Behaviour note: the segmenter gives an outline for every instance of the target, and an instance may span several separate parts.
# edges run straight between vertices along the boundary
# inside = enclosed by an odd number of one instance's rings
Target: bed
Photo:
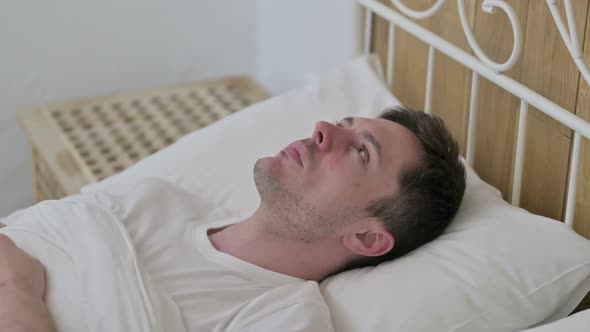
[[[513,34],[514,44],[505,63],[496,63],[479,48],[470,29],[476,17],[485,17],[473,3],[437,1],[421,10],[412,10],[400,1],[357,0],[364,10],[364,56],[300,88],[249,107],[203,129],[190,133],[175,143],[114,176],[83,188],[80,195],[68,198],[70,207],[51,201],[17,212],[0,221],[9,225],[6,231],[19,220],[41,215],[38,224],[47,224],[52,214],[65,216],[75,212],[106,239],[116,231],[91,224],[92,217],[103,212],[80,209],[85,198],[119,194],[143,179],[154,178],[167,181],[207,199],[210,204],[202,209],[217,209],[233,216],[246,217],[257,204],[258,200],[250,170],[257,157],[275,152],[294,139],[308,136],[312,122],[319,120],[337,120],[345,116],[376,116],[386,107],[400,103],[442,116],[460,141],[468,172],[466,196],[456,219],[440,238],[399,259],[375,267],[349,271],[326,279],[320,285],[336,331],[517,331],[529,328],[551,331],[551,323],[582,331],[588,327],[589,310],[583,300],[590,290],[590,229],[588,189],[590,180],[588,154],[590,123],[582,119],[589,114],[584,108],[586,83],[580,83],[578,102],[570,110],[512,78],[510,68],[523,62],[519,55],[524,54],[522,31],[516,9],[539,6],[540,2],[531,2],[526,6],[491,0],[483,2],[485,12],[506,12],[510,25],[496,31],[495,41],[503,39],[503,31]],[[134,270],[121,265],[138,303],[147,303],[150,310],[136,312],[139,321],[127,329],[151,329],[148,321],[174,321],[178,314],[171,304],[160,298],[149,280],[143,286],[133,282]],[[556,0],[547,3],[558,23],[559,38],[563,37],[578,75],[588,82],[588,71],[582,58],[572,2],[565,1],[566,22],[556,10]],[[447,13],[457,14],[468,42],[458,47],[415,22]],[[489,86],[498,86],[512,97],[502,97]],[[114,248],[125,248],[124,236],[119,236]],[[124,310],[113,312],[124,322]],[[538,118],[552,124],[539,127]],[[492,109],[502,109],[503,115],[488,112]],[[108,264],[109,254],[98,261]],[[579,313],[567,319],[577,306]],[[81,223],[72,223],[71,228],[83,227]],[[97,303],[96,307],[105,308],[108,303]],[[137,262],[132,250],[129,259]],[[92,276],[93,270],[86,270],[85,275]],[[422,72],[425,79],[416,80]],[[418,40],[423,45],[414,49]],[[252,140],[257,144],[243,144]]]
[[[588,197],[590,163],[588,159],[589,115],[586,101],[590,75],[587,65],[587,35],[588,3],[551,0],[531,2],[499,1],[416,1],[406,4],[400,0],[381,1],[359,0],[364,12],[363,53],[376,52],[385,65],[388,86],[402,102],[442,116],[462,143],[462,150],[467,160],[485,180],[501,190],[504,198],[512,204],[562,221],[584,236],[590,238],[590,208]],[[590,308],[590,295],[576,310]],[[507,136],[498,137],[500,131]]]

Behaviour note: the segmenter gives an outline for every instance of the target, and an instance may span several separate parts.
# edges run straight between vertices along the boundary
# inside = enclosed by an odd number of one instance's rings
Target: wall
[[[360,50],[360,40],[359,19],[360,7],[352,0],[307,0],[291,1],[259,0],[257,11],[257,43],[256,47],[257,79],[274,94],[282,92],[305,83],[307,79],[311,79],[316,75],[328,71],[337,65],[347,62],[359,54]]]
[[[0,217],[33,203],[32,171],[27,143],[23,132],[17,123],[15,115],[18,109],[48,102],[88,96],[96,96],[237,73],[255,73],[256,0],[214,0],[202,1],[170,0],[166,1],[134,0],[121,1],[115,0],[89,1],[55,0],[51,1],[8,1],[0,12]]]

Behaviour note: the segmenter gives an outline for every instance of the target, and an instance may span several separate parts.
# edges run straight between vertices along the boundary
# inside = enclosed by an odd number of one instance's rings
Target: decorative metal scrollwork
[[[484,64],[498,72],[502,72],[511,68],[520,58],[522,51],[522,33],[519,20],[513,8],[503,0],[484,0],[482,4],[483,11],[489,14],[496,13],[497,9],[501,10],[506,14],[510,21],[513,32],[513,47],[510,57],[503,63],[496,62],[486,55],[479,46],[471,29],[467,16],[465,6],[465,0],[457,0],[460,19],[463,30],[470,46],[476,55]],[[580,46],[573,5],[571,0],[564,0],[566,19],[565,23],[558,7],[558,0],[546,0],[554,21],[565,44],[577,67],[587,84],[590,84],[590,72],[583,58],[583,52]],[[402,13],[407,16],[414,19],[424,19],[429,18],[436,14],[444,4],[446,0],[437,0],[435,4],[423,11],[417,11],[409,8],[400,0],[390,0],[393,5]]]
[[[546,0],[547,4],[550,10],[557,27],[564,42],[577,67],[587,84],[590,84],[590,73],[587,66],[584,61],[583,56],[583,52],[580,46],[576,24],[572,2],[571,0],[564,0],[567,23],[567,28],[559,11],[557,0]]]
[[[499,63],[489,58],[480,47],[476,39],[470,26],[465,7],[465,0],[458,0],[458,7],[461,24],[466,37],[471,48],[479,59],[487,66],[498,72],[503,72],[511,68],[520,58],[522,51],[522,33],[519,21],[515,11],[509,4],[502,0],[484,0],[482,4],[483,11],[489,14],[495,14],[498,8],[506,14],[511,24],[513,32],[513,46],[511,54],[505,62]],[[423,11],[417,11],[410,9],[403,4],[401,0],[390,0],[397,9],[408,17],[415,19],[423,19],[431,17],[437,13],[446,0],[439,0],[431,7]]]

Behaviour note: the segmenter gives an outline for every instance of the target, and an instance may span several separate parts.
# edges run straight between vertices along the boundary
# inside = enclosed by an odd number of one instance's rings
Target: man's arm
[[[44,269],[40,262],[17,247],[11,239],[0,233],[0,331],[20,332],[25,331],[54,332],[56,329],[47,307],[43,300],[45,292],[45,280]]]

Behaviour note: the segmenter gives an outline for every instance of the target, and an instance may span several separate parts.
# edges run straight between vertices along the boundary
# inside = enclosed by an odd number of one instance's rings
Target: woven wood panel
[[[155,93],[138,98],[126,99],[105,103],[90,103],[83,107],[52,109],[47,110],[53,122],[57,125],[86,166],[99,181],[128,167],[137,161],[173,143],[179,138],[192,131],[210,124],[251,104],[240,95],[236,89],[230,85],[219,84],[214,86],[189,88],[165,93]]]
[[[50,169],[46,161],[42,158],[37,149],[33,148],[32,151],[32,155],[35,179],[35,196],[38,201],[49,199],[53,199],[66,196],[65,192],[61,185],[57,181],[56,177]]]
[[[78,192],[81,186],[104,179],[125,169],[142,159],[173,143],[188,133],[206,126],[269,96],[255,81],[247,77],[236,77],[227,79],[169,87],[131,94],[74,101],[44,106],[24,111],[18,114],[32,144],[35,175],[35,189],[38,200],[61,197]]]

